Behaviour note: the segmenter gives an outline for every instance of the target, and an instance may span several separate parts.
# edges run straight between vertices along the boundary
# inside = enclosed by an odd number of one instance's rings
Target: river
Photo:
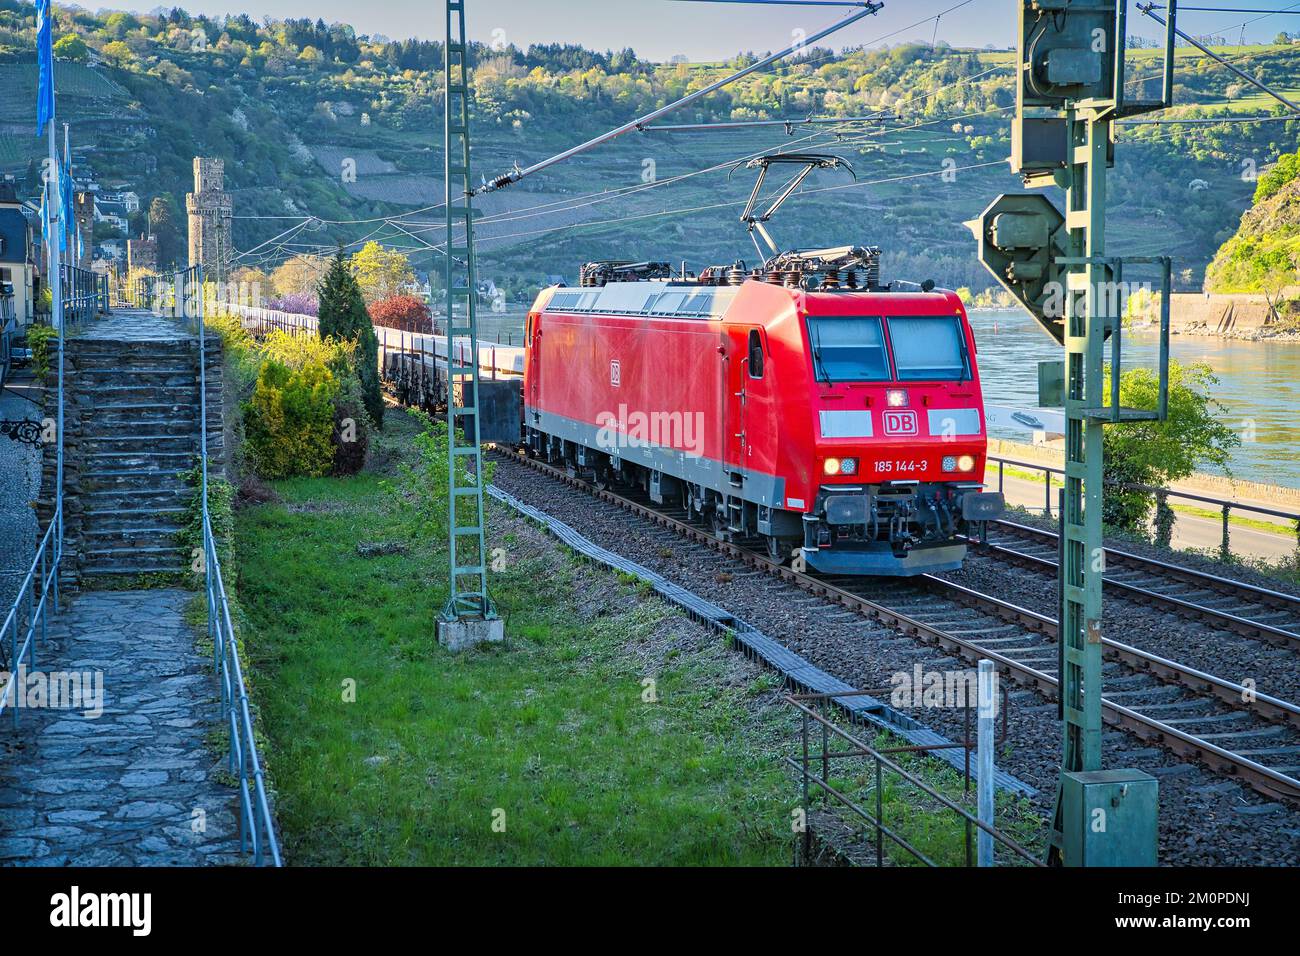
[[[1175,335],[1171,337],[1171,356],[1184,365],[1200,362],[1210,365],[1219,380],[1213,395],[1223,405],[1225,418],[1243,437],[1242,444],[1235,449],[1230,469],[1235,477],[1300,489],[1300,342],[1271,343]],[[975,330],[985,402],[1035,407],[1037,400],[1037,362],[1063,358],[1063,349],[1027,315],[1019,310],[971,310],[970,317]],[[1155,337],[1147,333],[1134,333],[1125,337],[1124,368],[1146,363],[1154,367]],[[998,434],[997,428],[990,431],[997,437],[1024,439],[1024,434]]]

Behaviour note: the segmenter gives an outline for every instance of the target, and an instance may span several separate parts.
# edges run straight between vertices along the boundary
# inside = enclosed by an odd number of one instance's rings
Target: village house
[[[20,326],[28,324],[33,320],[34,304],[35,250],[31,226],[12,182],[0,182],[0,281],[13,284],[15,318]]]

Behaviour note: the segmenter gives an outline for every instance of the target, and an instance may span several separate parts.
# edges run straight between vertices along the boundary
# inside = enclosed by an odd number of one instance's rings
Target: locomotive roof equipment
[[[752,236],[756,230],[774,255],[779,254],[779,250],[763,225],[801,184],[814,169],[847,169],[856,182],[856,174],[850,164],[841,157],[829,154],[803,153],[778,153],[757,157],[744,164],[747,169],[759,168],[759,173],[740,219],[747,227],[761,259],[767,256]],[[802,167],[776,196],[766,210],[760,215],[754,215],[754,209],[771,165],[793,165]]]

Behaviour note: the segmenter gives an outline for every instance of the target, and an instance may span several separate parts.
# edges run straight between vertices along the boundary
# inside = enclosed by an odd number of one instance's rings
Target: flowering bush
[[[373,324],[406,331],[428,333],[433,331],[431,312],[425,302],[417,296],[404,294],[390,297],[371,304],[368,308]]]
[[[318,298],[316,294],[308,292],[294,292],[273,299],[268,302],[268,308],[294,314],[317,316],[319,308]]]

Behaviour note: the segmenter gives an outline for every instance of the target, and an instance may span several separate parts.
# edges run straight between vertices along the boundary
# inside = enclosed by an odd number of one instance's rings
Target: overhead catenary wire
[[[736,72],[711,83],[645,115],[569,149],[522,169],[517,167],[509,172],[495,177],[477,192],[488,192],[502,188],[634,130],[716,91],[797,51],[868,16],[874,15],[883,7],[882,3],[868,2],[860,10],[821,30],[797,44],[762,58]]]
[[[1300,106],[1288,98],[1234,65],[1227,60],[1181,30],[1173,26],[1173,32],[1208,56],[1215,60],[1249,83],[1290,108],[1293,112],[1300,113]],[[1137,9],[1163,26],[1167,25],[1165,20],[1153,11],[1153,4],[1139,4]]]
[[[322,225],[333,225],[342,226],[374,223],[405,222],[411,217],[443,207],[446,202],[440,202],[414,210],[392,215],[358,220],[329,220],[310,215],[301,219],[312,220]],[[1004,65],[998,65],[969,77],[963,77],[936,90],[913,96],[894,105],[898,106],[939,95],[946,90],[981,78],[995,72],[1009,68]],[[879,36],[868,42],[872,44],[879,43],[969,4],[975,0],[961,0],[932,16],[928,16],[909,25]],[[624,187],[631,192],[675,182],[699,173],[692,173],[666,180],[661,180],[648,184],[637,184],[632,187]],[[234,217],[242,219],[284,220],[301,218],[296,216],[272,216],[253,215]],[[829,54],[800,59],[800,65],[807,65],[825,59]],[[562,206],[568,200],[561,200],[547,205]],[[847,25],[845,21],[837,25],[837,29]],[[814,138],[815,134],[796,142]],[[317,248],[328,248],[322,245]]]
[[[771,151],[767,149],[760,149],[697,170],[649,183],[640,183],[614,190],[595,192],[583,197],[573,197],[572,203],[557,209],[553,207],[570,200],[554,201],[477,219],[478,225],[507,222],[564,212],[622,198],[647,190],[674,184],[693,177],[732,168],[752,158]],[[1004,112],[1013,107],[1007,106],[917,121],[907,126],[871,131],[851,136],[843,145],[856,145],[889,133],[902,133],[923,127]],[[442,249],[443,243],[431,244],[416,234],[446,228],[443,223],[411,223],[403,215],[385,220],[406,235],[421,242],[423,250]],[[999,69],[995,68],[981,74],[961,79],[929,92],[910,97],[905,103],[928,98]],[[788,149],[821,137],[841,135],[834,130],[821,130],[783,144]],[[532,232],[496,237],[482,237],[483,242],[523,235],[535,234],[587,225],[582,223],[570,223]],[[329,244],[310,245],[293,243],[295,249],[324,251],[336,247]],[[343,249],[362,244],[382,230],[382,226],[361,240],[345,245]],[[888,179],[876,182],[895,181]]]
[[[745,205],[746,199],[739,199],[690,207],[630,215],[606,220],[564,225],[500,236],[482,238],[476,241],[485,243],[548,233],[568,229],[583,229],[668,216],[683,215]],[[1005,159],[932,170],[873,180],[806,189],[801,195],[807,195],[840,190],[887,184],[996,166],[1005,166]]]
[[[727,167],[730,163],[720,163],[702,170],[697,170],[666,179],[588,194],[584,197],[572,197],[508,211],[478,220],[483,223],[512,221],[550,214],[559,214],[599,203],[633,196],[645,190],[674,184],[688,178]],[[346,226],[378,222],[382,226],[365,239],[345,244],[344,249],[361,244],[387,226],[402,235],[393,234],[393,239],[405,238],[422,244],[425,249],[438,249],[417,234],[426,230],[423,225],[411,221],[411,217],[442,207],[444,203],[436,203],[419,209],[361,220],[328,220],[313,216],[306,217],[285,233],[293,233],[289,238],[296,238],[300,229],[313,222],[323,225]],[[1122,125],[1212,125],[1216,123],[1241,123],[1270,122],[1292,118],[1287,116],[1226,117],[1200,117],[1181,119],[1139,120],[1123,121]],[[916,100],[937,96],[946,90],[963,83],[968,83],[1008,67],[1001,64],[979,74],[960,79],[937,90],[912,96],[893,105],[900,107]],[[244,254],[249,256],[271,244],[281,251],[287,251],[286,247],[323,249],[332,248],[334,244],[308,244],[289,241],[281,245],[270,239]],[[852,118],[826,117],[820,123],[840,127],[838,131],[828,131],[828,135],[843,137]],[[966,5],[974,0],[964,0],[937,14],[918,20],[914,26],[937,20],[945,13]],[[892,128],[883,132],[904,132],[910,128],[955,120],[964,117],[944,117],[916,124],[912,127]],[[835,55],[829,52],[821,56],[801,59],[800,63],[804,65]],[[298,217],[249,216],[240,218],[286,219]],[[587,224],[558,225],[555,229],[578,228]],[[771,125],[786,124],[783,120],[762,121]],[[501,240],[508,237],[488,237],[485,241]],[[811,134],[802,141],[816,139],[818,134]],[[905,27],[886,37],[911,28]],[[1140,77],[1129,82],[1142,82]],[[702,128],[711,124],[695,124]],[[984,115],[975,112],[966,116]],[[661,131],[671,127],[658,127]],[[720,123],[717,128],[727,128]],[[990,110],[983,113],[1002,111]]]
[[[1004,112],[1014,107],[1006,106],[970,113],[946,116],[924,121],[919,121],[912,126],[860,134],[850,137],[843,145],[856,145],[869,140],[886,132],[894,133],[907,131],[925,126],[951,122],[955,120],[966,119],[991,113]],[[596,204],[607,200],[600,196],[588,202],[561,210],[554,210],[532,214],[516,215],[512,213],[491,217],[485,217],[475,221],[479,227],[488,224],[506,222],[566,211]],[[681,179],[691,176],[733,168],[748,160],[763,154],[768,151],[758,151],[736,159],[732,159],[676,178]],[[485,242],[505,237],[483,236],[479,241]],[[436,228],[440,228],[440,224],[429,224],[425,231],[431,231]],[[559,229],[584,225],[579,223],[554,227]],[[644,184],[639,188],[644,189],[658,184]],[[609,198],[626,198],[626,193],[622,196],[614,196]],[[798,145],[799,140],[786,146]],[[810,135],[803,140],[815,138]],[[437,244],[440,249],[443,244]]]

